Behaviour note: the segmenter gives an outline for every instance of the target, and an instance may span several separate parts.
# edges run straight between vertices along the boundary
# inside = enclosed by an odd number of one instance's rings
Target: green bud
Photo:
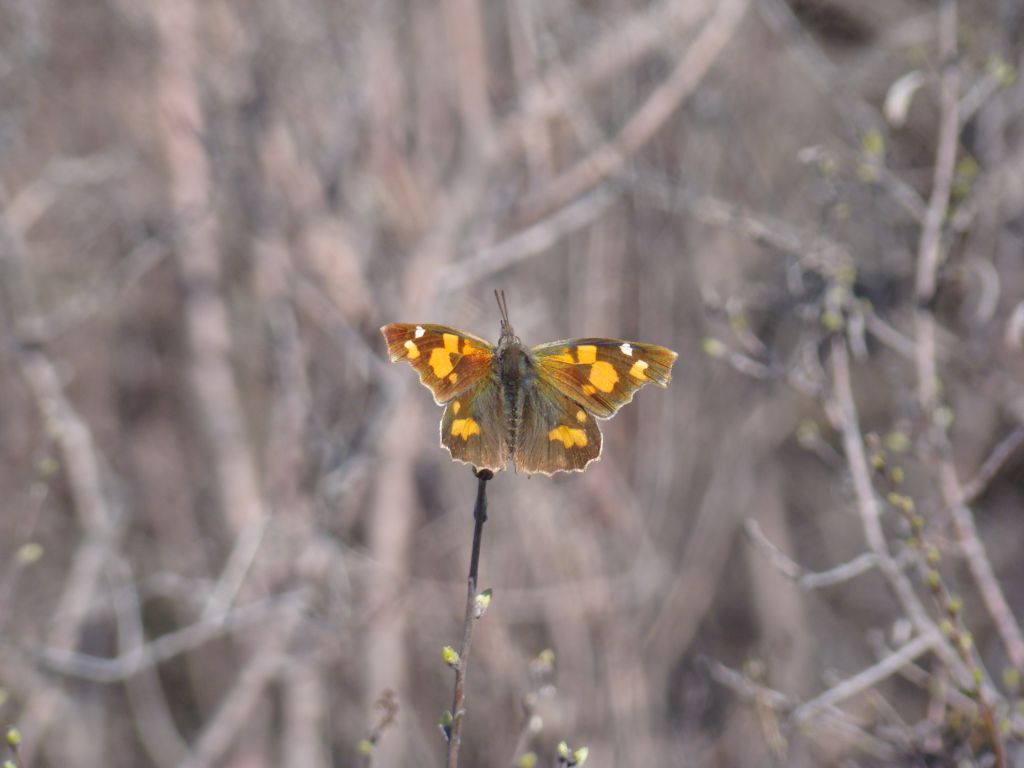
[[[955,417],[953,410],[948,406],[943,405],[935,409],[933,416],[933,420],[936,426],[940,427],[941,429],[946,430],[952,425]]]
[[[1017,692],[1021,684],[1021,674],[1015,667],[1005,667],[1002,672],[1002,678],[1004,687],[1010,692],[1013,693]]]
[[[489,588],[476,595],[474,602],[474,618],[478,619],[481,618],[488,608],[492,599],[492,590]]]
[[[928,569],[926,576],[926,581],[929,588],[936,591],[940,585],[940,575],[935,569]]]
[[[901,485],[904,481],[905,477],[905,473],[902,467],[897,466],[890,469],[890,478],[894,484]]]
[[[358,742],[357,749],[358,753],[362,756],[367,756],[371,754],[374,746],[373,742],[369,739],[364,738]]]
[[[568,760],[571,755],[569,747],[565,741],[560,741],[557,747],[557,753],[559,757],[564,760]]]
[[[702,351],[708,356],[716,359],[725,356],[728,350],[726,346],[720,340],[709,337],[702,340]]]
[[[516,768],[536,768],[538,761],[537,754],[531,751],[522,755],[516,762]]]
[[[858,164],[856,174],[858,179],[862,182],[870,184],[878,181],[880,174],[876,164],[869,162],[863,162]]]
[[[799,445],[806,449],[813,447],[820,438],[820,430],[817,423],[811,419],[802,419],[798,425],[796,433],[796,438]]]
[[[953,615],[959,614],[962,610],[963,604],[962,598],[954,595],[950,597],[947,603],[947,611]]]
[[[442,650],[442,659],[444,663],[453,668],[459,665],[460,661],[459,654],[450,646],[445,646]]]
[[[17,549],[16,558],[20,565],[30,565],[40,560],[44,552],[42,545],[36,542],[27,542]]]
[[[58,461],[51,457],[45,457],[38,462],[38,472],[45,477],[50,477],[56,474],[60,470],[60,465]]]
[[[831,332],[839,332],[844,326],[844,322],[842,314],[835,310],[829,309],[821,314],[821,322],[824,328]]]
[[[940,561],[941,557],[938,549],[934,546],[928,546],[925,556],[927,564],[935,567]]]
[[[7,730],[6,737],[7,744],[14,749],[21,744],[22,738],[20,732],[17,728],[12,726]]]
[[[947,619],[943,619],[945,620],[940,621],[939,626],[940,631],[942,632],[944,636],[949,637],[953,635],[955,631],[955,628],[952,622]]]
[[[1006,87],[1015,83],[1017,76],[1017,72],[1014,66],[999,55],[992,55],[988,60],[986,66],[986,70],[988,74],[994,77],[1000,86]]]
[[[586,761],[589,755],[589,748],[585,747],[578,748],[572,754],[572,764],[578,766],[582,766]]]
[[[839,283],[847,287],[851,286],[855,283],[857,275],[857,269],[855,265],[851,264],[844,264],[839,266],[835,273],[835,280]]]
[[[451,729],[453,721],[453,717],[450,711],[446,710],[442,713],[438,726],[447,742],[450,742],[451,738]]]
[[[877,130],[870,130],[862,137],[862,148],[865,154],[873,158],[880,158],[884,155],[885,149],[885,140],[881,133]]]
[[[910,448],[910,438],[905,432],[898,430],[894,430],[887,433],[884,438],[884,443],[887,449],[894,453],[904,453]]]

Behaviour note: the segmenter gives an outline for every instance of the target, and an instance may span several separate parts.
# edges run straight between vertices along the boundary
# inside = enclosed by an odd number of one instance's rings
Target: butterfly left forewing
[[[394,323],[382,327],[381,331],[387,342],[390,360],[394,362],[404,360],[410,363],[419,375],[422,383],[431,390],[437,403],[444,404],[457,394],[469,389],[491,370],[494,348],[490,343],[471,334],[443,325]]]
[[[516,426],[512,457],[517,470],[529,473],[539,472],[550,475],[558,471],[581,471],[592,461],[601,456],[602,436],[595,417],[543,378],[537,377],[522,388],[522,410]]]
[[[539,376],[564,395],[585,407],[588,411],[601,418],[608,418],[632,399],[635,392],[646,384],[653,383],[666,388],[671,378],[671,370],[678,353],[657,345],[601,338],[584,338],[558,341],[534,347],[531,351]]]

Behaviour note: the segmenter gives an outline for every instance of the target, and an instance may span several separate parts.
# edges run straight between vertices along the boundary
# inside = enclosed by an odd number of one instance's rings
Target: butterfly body
[[[396,323],[382,327],[392,361],[406,360],[414,367],[439,404],[446,405],[441,424],[441,441],[455,459],[498,472],[511,461],[519,472],[552,474],[558,471],[580,471],[601,455],[602,436],[596,418],[609,418],[647,382],[667,386],[677,353],[656,345],[601,338],[565,340],[528,348],[514,335],[503,308],[502,332],[497,346],[452,327]]]

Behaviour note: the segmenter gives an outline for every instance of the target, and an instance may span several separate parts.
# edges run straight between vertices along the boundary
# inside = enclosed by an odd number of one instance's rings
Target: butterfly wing
[[[540,472],[549,475],[559,471],[581,471],[601,454],[602,435],[594,417],[550,383],[539,377],[522,389],[523,402],[521,416],[517,426],[513,456],[516,469],[528,473]]]
[[[476,382],[473,388],[454,397],[446,407],[441,423],[441,442],[449,451],[453,459],[498,472],[505,467],[508,458],[505,435],[504,402],[496,375],[490,371]]]
[[[419,375],[422,383],[431,390],[437,403],[444,404],[460,393],[477,384],[484,375],[491,372],[494,349],[490,343],[471,334],[441,325],[393,323],[382,327],[381,331],[386,340],[391,361],[407,360]]]
[[[649,382],[666,388],[671,378],[671,370],[678,353],[661,346],[628,341],[596,338],[560,340],[534,347],[530,352],[540,379],[599,418],[608,418],[632,399],[635,392]]]

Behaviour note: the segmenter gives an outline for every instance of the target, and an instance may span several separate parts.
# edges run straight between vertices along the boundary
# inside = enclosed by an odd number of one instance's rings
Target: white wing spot
[[[425,335],[425,329],[421,326],[417,325],[415,329],[415,338],[420,338]]]
[[[624,342],[620,347],[621,352],[628,356],[632,356],[633,350],[631,346],[628,342]]]

